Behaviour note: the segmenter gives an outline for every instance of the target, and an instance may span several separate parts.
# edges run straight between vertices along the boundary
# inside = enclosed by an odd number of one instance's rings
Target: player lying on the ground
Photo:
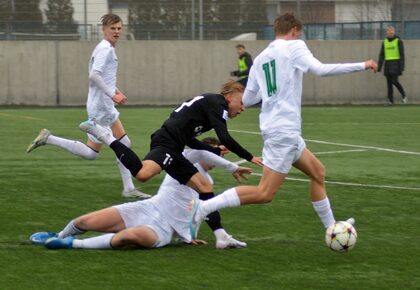
[[[189,216],[189,201],[199,195],[188,186],[182,185],[167,174],[157,194],[148,200],[127,203],[107,208],[81,216],[73,220],[59,233],[38,232],[32,235],[30,239],[34,244],[45,244],[46,248],[56,249],[61,248],[116,249],[128,246],[146,248],[161,247],[169,244],[173,237],[178,237],[185,243],[203,243],[203,241],[192,241],[190,233],[188,220]],[[198,170],[212,183],[212,177],[206,172],[216,166],[221,167],[232,173],[236,180],[240,181],[244,174],[252,173],[249,168],[241,167],[205,150],[191,150],[184,150],[184,156],[197,166]],[[234,239],[222,228],[219,213],[208,216],[208,224],[212,229],[216,238],[216,248],[220,249],[229,248],[239,248],[246,247],[246,243]],[[73,236],[87,232],[86,231],[103,232],[107,234],[85,239],[77,239]]]
[[[213,195],[213,188],[210,182],[201,175],[196,168],[181,154],[185,146],[195,149],[204,149],[220,155],[222,149],[211,147],[200,142],[195,137],[214,128],[221,143],[237,155],[257,165],[262,166],[261,158],[255,157],[234,140],[230,135],[227,128],[227,119],[235,117],[244,110],[242,99],[244,87],[235,81],[230,81],[223,85],[220,94],[204,94],[196,97],[184,103],[175,109],[161,127],[151,137],[151,149],[142,162],[132,150],[120,142],[105,128],[93,120],[89,120],[80,124],[80,129],[94,136],[114,150],[117,157],[139,181],[145,182],[164,170],[181,184],[186,184],[201,194],[206,193]]]
[[[246,89],[242,101],[248,106],[262,102],[260,117],[260,128],[264,143],[262,156],[264,161],[263,174],[258,186],[241,186],[230,189],[212,199],[205,201],[196,200],[193,206],[192,218],[194,222],[191,226],[193,238],[195,236],[194,227],[199,224],[200,220],[215,210],[249,204],[267,203],[272,201],[285,180],[292,166],[300,170],[310,178],[310,193],[313,206],[321,221],[326,228],[335,222],[335,220],[325,188],[325,167],[306,146],[301,134],[301,101],[303,73],[309,72],[323,76],[337,75],[347,73],[368,70],[376,71],[377,67],[376,63],[371,60],[355,63],[323,64],[312,55],[304,41],[299,40],[303,24],[292,15],[287,13],[275,19],[274,28],[277,38],[272,42],[257,56],[251,69]]]

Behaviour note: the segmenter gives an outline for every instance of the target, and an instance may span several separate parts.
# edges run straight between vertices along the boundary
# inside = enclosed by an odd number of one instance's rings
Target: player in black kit
[[[200,193],[212,194],[213,188],[209,181],[203,177],[193,165],[181,154],[186,144],[189,148],[207,150],[219,155],[226,148],[240,157],[260,166],[264,165],[260,157],[255,157],[234,140],[229,134],[226,122],[228,118],[233,118],[245,110],[241,99],[245,88],[237,82],[231,81],[222,86],[221,94],[204,94],[191,99],[178,106],[164,123],[161,128],[152,134],[151,138],[150,151],[142,162],[132,150],[114,138],[107,129],[97,124],[91,119],[80,124],[81,130],[93,135],[103,142],[111,147],[122,164],[129,169],[133,176],[140,181],[145,182],[163,170],[179,182],[188,186]],[[214,148],[199,141],[195,137],[214,128],[222,146]]]

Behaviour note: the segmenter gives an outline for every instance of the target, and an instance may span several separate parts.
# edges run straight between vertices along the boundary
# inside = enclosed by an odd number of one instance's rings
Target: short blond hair
[[[118,15],[114,14],[106,14],[102,16],[101,19],[102,26],[107,26],[115,24],[121,22],[122,24],[122,20]]]
[[[229,80],[229,81],[222,85],[220,94],[224,96],[226,96],[229,94],[237,92],[243,93],[245,88],[244,87],[241,83],[238,82],[233,80]]]

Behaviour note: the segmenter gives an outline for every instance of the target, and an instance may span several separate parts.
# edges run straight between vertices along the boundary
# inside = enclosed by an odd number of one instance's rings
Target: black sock
[[[117,157],[120,161],[126,168],[130,170],[131,174],[135,177],[143,166],[141,161],[134,151],[133,151],[129,148],[117,140],[115,140],[110,144],[110,148],[114,151]]]
[[[213,231],[223,228],[222,224],[221,223],[221,217],[219,211],[214,211],[216,212],[213,212],[208,215],[207,216],[206,222],[211,229]],[[207,200],[212,198],[213,196],[214,198],[214,193],[212,192],[208,192],[210,193],[201,193],[199,194],[199,198],[202,200]]]

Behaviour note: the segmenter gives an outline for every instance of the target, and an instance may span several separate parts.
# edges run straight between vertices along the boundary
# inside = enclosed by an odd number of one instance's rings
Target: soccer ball
[[[327,245],[331,250],[342,253],[347,252],[354,248],[357,240],[357,233],[355,227],[349,223],[344,221],[338,221],[327,228],[325,236],[325,240]]]

